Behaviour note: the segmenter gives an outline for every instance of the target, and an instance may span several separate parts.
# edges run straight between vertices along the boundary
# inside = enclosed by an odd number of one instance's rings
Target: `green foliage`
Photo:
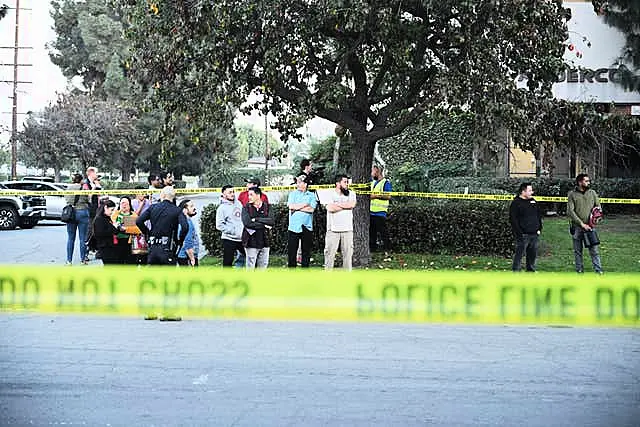
[[[125,61],[129,54],[129,42],[122,37],[125,26],[118,13],[103,0],[89,0],[81,2],[74,0],[55,0],[51,2],[56,38],[49,46],[51,59],[54,64],[58,65],[67,79],[81,76],[85,87],[91,92],[101,97],[109,95],[122,99],[128,95],[130,83],[125,79],[126,71]]]
[[[205,185],[209,187],[220,187],[227,184],[240,187],[245,186],[245,179],[252,177],[256,177],[260,180],[263,187],[269,185],[291,185],[291,173],[289,170],[275,169],[268,170],[268,181],[264,169],[242,168],[230,169],[223,166],[220,167],[213,167],[208,170],[205,177]]]
[[[55,104],[45,108],[41,113],[32,114],[27,120],[23,131],[18,134],[20,145],[20,157],[26,164],[42,168],[51,167],[58,171],[76,164],[83,171],[90,165],[96,165],[108,170],[119,169],[127,178],[132,170],[141,146],[136,127],[137,118],[134,111],[114,101],[102,101],[86,95],[62,95]]]
[[[471,159],[473,147],[476,142],[475,136],[474,123],[469,114],[462,115],[434,113],[425,116],[396,136],[382,140],[377,144],[380,154],[388,169],[394,171],[401,166],[406,164],[417,165],[433,165],[430,169],[439,167],[434,165],[457,163],[462,159]]]
[[[436,178],[430,181],[429,192],[455,193],[460,194],[466,192],[484,194],[511,194],[515,196],[519,185],[523,182],[531,182],[534,190],[534,196],[547,196],[566,197],[569,191],[575,188],[575,179],[559,178],[550,179],[546,178],[488,177],[456,177],[452,178]],[[597,192],[600,197],[615,198],[637,198],[640,193],[640,179],[622,178],[598,178],[592,182],[591,187]],[[633,205],[608,204],[604,206],[605,213],[640,213],[640,206]],[[550,210],[562,213],[566,212],[566,203],[557,203],[541,202],[539,207],[543,210]]]
[[[260,157],[265,155],[265,134],[264,129],[258,129],[251,125],[244,124],[236,126],[236,140],[239,152],[238,159],[240,161],[245,161],[253,157]],[[279,152],[283,146],[283,143],[274,138],[270,133],[268,137],[270,152],[270,158],[272,158],[273,154]]]
[[[469,161],[465,160],[458,160],[444,163],[428,164],[417,164],[408,162],[401,165],[391,172],[390,177],[393,181],[394,191],[424,192],[428,192],[430,179],[441,177],[446,177],[465,176],[469,171]]]
[[[620,54],[622,61],[628,61],[636,69],[640,68],[640,28],[637,26],[640,21],[640,3],[636,0],[591,0],[594,7],[594,11],[598,14],[604,16],[605,22],[621,31],[626,36],[626,43]],[[636,90],[640,90],[639,85]]]
[[[10,151],[1,145],[0,146],[0,165],[8,164],[10,162],[11,154],[10,156]]]
[[[443,253],[477,255],[485,254],[506,255],[511,253],[513,244],[508,218],[509,202],[468,201],[444,201],[436,202],[421,200],[410,200],[398,199],[392,201],[388,226],[394,251],[405,252],[439,254]],[[286,254],[287,242],[288,212],[286,204],[271,205],[276,224],[271,233],[272,242],[271,251],[275,254]],[[201,219],[201,236],[208,253],[218,256],[221,252],[220,232],[215,229],[215,205],[208,205],[204,210]],[[324,238],[326,231],[326,210],[318,209],[314,215],[314,250],[321,252],[324,247]]]
[[[333,180],[336,173],[345,173],[349,175],[352,168],[352,153],[353,142],[351,138],[347,137],[341,138],[339,142],[338,161],[337,167],[334,168],[333,163],[334,152],[337,139],[337,136],[331,136],[321,140],[312,142],[309,158],[312,162],[313,166],[314,180],[314,184],[334,184]],[[300,156],[295,158],[293,169],[291,173],[295,175],[300,172],[299,164],[303,157]]]
[[[483,114],[503,105],[522,107],[522,97],[547,96],[562,64],[563,42],[566,38],[566,13],[559,2],[537,2],[535,8],[518,0],[502,2],[469,2],[465,0],[428,4],[400,1],[354,1],[330,0],[325,2],[232,0],[221,2],[164,2],[154,3],[113,0],[131,24],[125,31],[132,44],[132,66],[141,84],[155,87],[155,94],[166,106],[182,109],[202,123],[217,119],[229,103],[244,110],[267,110],[276,116],[278,129],[286,136],[293,134],[306,119],[316,114],[348,129],[356,140],[365,144],[371,159],[374,141],[398,133],[431,107],[443,104],[481,110]],[[527,76],[529,92],[518,91],[513,80],[521,73]],[[249,94],[255,91],[262,95],[246,105]]]

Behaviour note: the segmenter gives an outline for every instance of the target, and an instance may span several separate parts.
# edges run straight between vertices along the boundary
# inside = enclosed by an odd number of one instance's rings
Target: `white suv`
[[[21,181],[5,181],[1,183],[10,189],[24,191],[47,191],[54,192],[66,190],[65,184],[42,181],[23,180]],[[46,201],[46,212],[43,218],[59,220],[61,218],[62,210],[66,204],[64,195],[48,195],[44,197]]]
[[[0,184],[0,230],[12,230],[19,226],[22,228],[32,228],[44,217],[46,210],[46,202],[44,197],[40,196],[28,196],[24,195],[20,196],[12,194],[8,188]]]

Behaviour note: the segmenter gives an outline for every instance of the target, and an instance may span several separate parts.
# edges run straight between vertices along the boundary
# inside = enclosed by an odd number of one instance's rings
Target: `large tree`
[[[595,13],[604,17],[606,23],[622,32],[625,37],[625,45],[619,53],[618,65],[621,73],[621,77],[616,83],[620,84],[627,89],[640,92],[640,75],[637,74],[640,69],[640,1],[636,0],[592,0]]]
[[[70,79],[80,77],[85,88],[92,94],[102,97],[109,95],[124,98],[130,93],[129,82],[124,78],[129,45],[123,36],[123,23],[113,8],[109,6],[105,0],[88,0],[80,2],[76,0],[52,0],[52,15],[56,37],[49,45],[51,61],[59,66],[64,76]]]
[[[187,111],[194,120],[205,122],[219,119],[228,103],[242,108],[267,110],[277,118],[276,126],[285,137],[294,133],[306,119],[317,115],[348,129],[354,141],[352,174],[357,181],[368,181],[376,140],[397,134],[434,106],[482,111],[496,109],[505,114],[521,105],[523,97],[550,96],[550,88],[562,66],[567,14],[558,0],[506,0],[498,2],[409,0],[325,0],[319,3],[300,0],[225,0],[210,2],[139,1],[113,0],[122,7],[131,24],[126,33],[132,42],[132,65],[142,83],[155,86],[157,96],[167,108]],[[354,264],[368,264],[368,200],[361,197],[355,211],[356,241]],[[527,76],[526,94],[516,88],[515,79],[518,75]]]
[[[28,118],[24,129],[18,136],[20,143],[22,156],[28,163],[41,167],[53,167],[57,176],[61,167],[69,167],[72,162],[82,171],[92,164],[108,170],[120,169],[123,179],[128,180],[141,147],[139,143],[140,137],[137,131],[137,118],[134,110],[112,101],[103,101],[84,94],[71,94],[59,97],[56,103],[47,107],[40,113],[33,114]]]

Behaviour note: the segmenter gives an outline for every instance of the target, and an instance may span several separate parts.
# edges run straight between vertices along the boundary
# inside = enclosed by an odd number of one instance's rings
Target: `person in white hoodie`
[[[243,229],[244,228],[241,217],[242,211],[242,204],[236,199],[234,189],[231,185],[226,185],[222,187],[221,200],[216,212],[216,229],[222,232],[223,258],[223,267],[232,267],[236,251],[239,251],[244,258],[245,251],[241,241]]]

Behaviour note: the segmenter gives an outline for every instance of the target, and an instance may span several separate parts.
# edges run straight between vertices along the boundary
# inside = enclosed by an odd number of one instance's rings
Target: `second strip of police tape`
[[[482,200],[499,201],[512,201],[514,196],[509,194],[453,193],[425,192],[385,192],[385,194],[395,197],[409,197],[433,199]],[[15,190],[5,190],[2,194],[10,195],[43,196],[87,195],[87,190],[38,191]],[[162,189],[113,189],[109,190],[91,190],[90,194],[103,195],[112,195],[117,196],[125,194],[130,195],[146,195],[154,193],[159,193]],[[222,189],[218,187],[210,188],[185,188],[175,189],[176,194],[188,195],[195,194],[220,193]],[[622,198],[610,198],[602,197],[599,201],[604,204],[640,204],[640,199]],[[543,202],[550,202],[567,203],[567,197],[558,196],[536,196],[535,200]],[[353,184],[349,186],[359,195],[373,194],[370,190],[370,184]],[[266,186],[261,188],[262,191],[294,191],[296,186]],[[321,190],[334,188],[334,185],[315,185],[311,188]],[[246,187],[234,187],[234,191],[243,191]]]

